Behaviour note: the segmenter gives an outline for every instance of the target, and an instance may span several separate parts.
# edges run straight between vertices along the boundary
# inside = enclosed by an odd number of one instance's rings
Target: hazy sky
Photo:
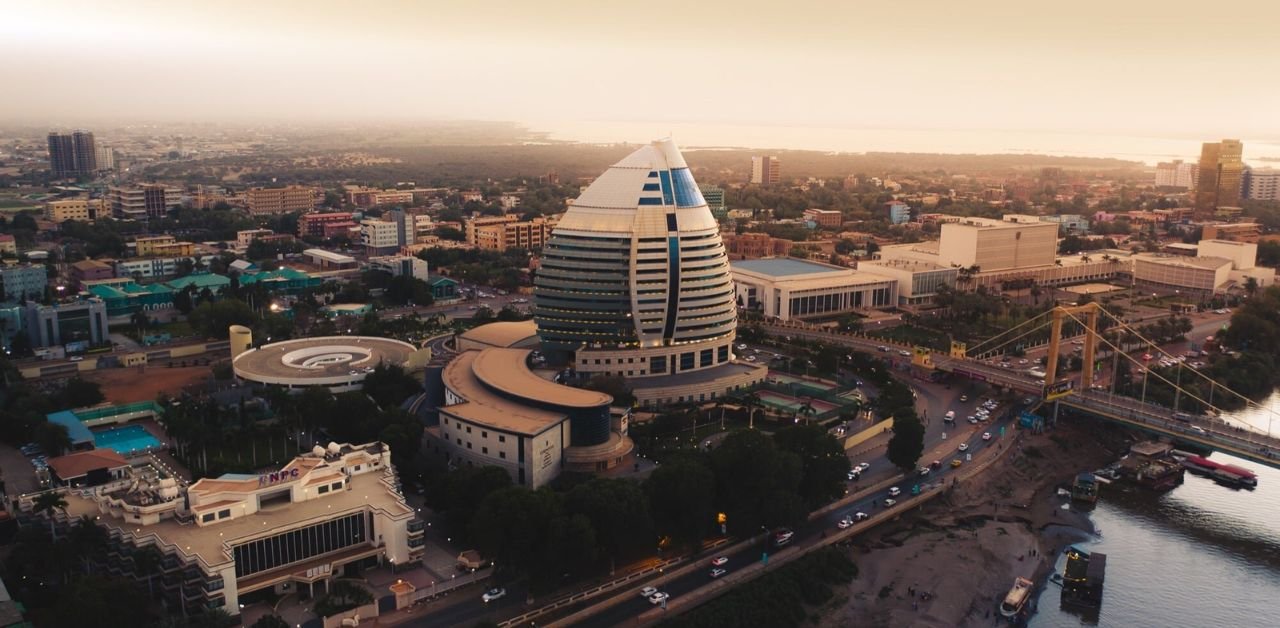
[[[111,117],[205,120],[231,118],[314,120],[458,118],[512,120],[542,124],[607,121],[864,128],[1037,130],[1193,137],[1280,138],[1280,1],[1017,0],[669,1],[490,0],[440,1],[224,0],[201,2],[129,0],[6,0],[0,12],[0,118],[50,124]]]

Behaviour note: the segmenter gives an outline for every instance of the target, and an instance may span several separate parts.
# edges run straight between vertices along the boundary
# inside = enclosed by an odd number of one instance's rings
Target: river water
[[[1040,595],[1037,613],[1028,624],[1033,628],[1061,628],[1088,625],[1111,627],[1199,627],[1248,628],[1280,625],[1280,479],[1279,470],[1215,453],[1212,459],[1245,467],[1258,473],[1259,487],[1254,491],[1233,490],[1188,473],[1184,484],[1164,494],[1106,485],[1091,517],[1102,535],[1097,539],[1079,544],[1089,550],[1107,553],[1107,570],[1102,607],[1095,618],[1085,618],[1060,608],[1058,586],[1049,584]],[[1267,431],[1269,419],[1280,432],[1280,390],[1263,402],[1264,409],[1240,412],[1227,416]],[[1060,574],[1066,558],[1059,556],[1056,571]]]

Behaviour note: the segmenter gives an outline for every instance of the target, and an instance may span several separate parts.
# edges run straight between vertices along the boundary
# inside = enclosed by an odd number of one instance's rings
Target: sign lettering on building
[[[267,486],[298,479],[300,476],[300,471],[297,467],[261,475],[259,477],[259,486]]]

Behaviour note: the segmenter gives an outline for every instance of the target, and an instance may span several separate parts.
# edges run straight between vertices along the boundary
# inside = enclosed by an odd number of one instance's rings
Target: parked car
[[[486,603],[498,600],[506,595],[506,591],[505,588],[492,588],[484,593],[482,596],[482,600]]]

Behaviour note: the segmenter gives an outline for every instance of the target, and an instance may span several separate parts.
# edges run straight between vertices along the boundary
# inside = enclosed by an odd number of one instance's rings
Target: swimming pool
[[[94,432],[95,447],[112,449],[123,455],[129,455],[160,447],[162,443],[141,425],[129,425],[102,431]]]

